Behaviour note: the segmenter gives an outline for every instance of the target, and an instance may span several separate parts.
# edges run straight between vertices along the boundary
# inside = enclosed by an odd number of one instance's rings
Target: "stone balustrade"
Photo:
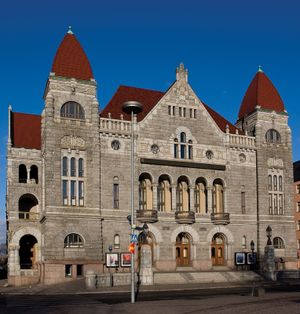
[[[131,122],[129,121],[115,119],[107,118],[100,118],[100,132],[111,133],[123,133],[127,134],[131,132]]]

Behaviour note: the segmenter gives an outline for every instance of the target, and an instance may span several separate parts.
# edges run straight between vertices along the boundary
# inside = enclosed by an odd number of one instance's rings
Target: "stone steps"
[[[205,271],[201,272],[197,271],[178,271],[174,272],[154,272],[154,284],[179,284],[202,283],[222,283],[247,282],[260,281],[264,279],[261,276],[254,272],[250,271]]]

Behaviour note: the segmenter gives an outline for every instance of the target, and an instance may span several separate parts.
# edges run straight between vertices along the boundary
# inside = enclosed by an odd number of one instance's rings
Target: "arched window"
[[[172,193],[170,181],[169,177],[167,175],[163,175],[159,177],[159,182],[157,190],[157,200],[158,210],[161,211],[170,212],[172,207]]]
[[[68,176],[68,159],[67,157],[63,157],[62,164],[62,175],[64,176]]]
[[[213,189],[212,193],[213,199],[213,212],[216,213],[224,213],[224,190],[223,183],[220,179],[216,179],[213,184]]]
[[[149,174],[142,174],[139,179],[139,205],[140,210],[152,210],[152,204],[153,192],[151,178]]]
[[[277,177],[275,174],[273,177],[274,189],[274,191],[277,191]]]
[[[38,218],[38,201],[34,195],[30,194],[25,194],[21,196],[18,203],[19,213],[19,219],[26,219],[33,220]]]
[[[79,158],[78,163],[78,177],[83,177],[84,175],[84,170],[83,159],[81,158]]]
[[[279,191],[282,192],[283,190],[282,180],[282,176],[279,176]]]
[[[37,185],[38,181],[38,167],[36,165],[32,165],[30,169],[30,180],[34,180],[34,181]]]
[[[197,213],[201,213],[203,214],[207,212],[207,194],[206,183],[204,179],[202,178],[198,179],[197,179],[194,192],[195,194],[194,198],[195,202],[195,209]]]
[[[27,183],[27,169],[25,165],[24,164],[20,164],[22,165],[19,165],[19,183]]]
[[[119,234],[115,234],[114,237],[114,247],[115,249],[119,249],[120,247],[120,238]]]
[[[272,189],[272,175],[269,175],[268,178],[268,190],[271,191],[272,191],[273,187]]]
[[[186,134],[183,132],[181,132],[180,137],[180,157],[181,159],[185,159],[186,157]]]
[[[187,178],[185,177],[180,177],[177,182],[176,197],[177,201],[177,205],[176,207],[177,211],[183,211],[185,212],[190,210],[190,198],[189,194],[190,192]]]
[[[113,180],[113,208],[115,209],[119,209],[119,179],[118,177],[114,177]]]
[[[79,234],[73,233],[71,233],[65,237],[64,243],[64,247],[66,248],[70,248],[74,247],[79,248],[77,247],[82,247],[84,246],[84,242],[82,238]]]
[[[281,141],[280,135],[278,131],[274,129],[270,129],[266,132],[265,139],[266,137],[266,142],[269,143],[280,143]]]
[[[61,108],[61,117],[68,118],[85,120],[85,115],[84,110],[80,104],[76,102],[70,101],[68,102],[66,102]]]
[[[242,238],[242,248],[245,249],[246,249],[246,238],[245,234]]]
[[[187,142],[187,137],[185,132],[181,132],[178,137],[174,139],[174,158],[187,159],[193,159],[193,142],[192,140],[188,140]]]
[[[279,237],[274,237],[273,241],[273,245],[275,249],[284,249],[285,247],[283,239]]]
[[[188,159],[193,159],[193,148],[192,144],[193,144],[192,140],[189,140],[188,143]]]
[[[71,176],[75,176],[76,174],[76,161],[74,157],[71,158],[71,163],[70,167],[71,171],[70,172]]]

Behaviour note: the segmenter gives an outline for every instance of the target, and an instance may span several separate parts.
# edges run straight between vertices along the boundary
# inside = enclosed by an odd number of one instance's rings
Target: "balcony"
[[[18,212],[19,216],[19,219],[24,220],[38,220],[39,218],[39,213],[27,211],[20,211]]]
[[[137,210],[136,213],[136,219],[142,223],[153,223],[158,221],[158,219],[157,210]]]
[[[226,225],[230,223],[230,214],[228,213],[211,213],[211,220],[213,224],[218,225]]]
[[[195,222],[195,212],[191,211],[176,211],[175,214],[175,219],[177,223],[186,224],[191,224]]]

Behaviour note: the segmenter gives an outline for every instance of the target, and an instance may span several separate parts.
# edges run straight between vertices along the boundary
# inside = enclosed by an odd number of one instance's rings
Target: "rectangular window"
[[[62,183],[62,187],[63,201],[63,205],[68,205],[68,182],[67,180],[63,180]]]
[[[74,206],[76,205],[76,181],[71,180],[73,181],[71,181],[71,186],[70,191],[71,189],[70,193],[71,191],[71,205]]]
[[[299,183],[296,187],[296,193],[299,194],[300,194],[300,185]]]
[[[173,115],[174,117],[176,113],[176,109],[174,105],[173,107]]]
[[[241,192],[241,210],[242,214],[245,214],[246,213],[246,209],[245,196],[245,192],[243,192],[245,191]]]
[[[174,144],[174,158],[178,158],[178,144]]]
[[[74,157],[72,157],[70,162],[71,174],[70,172],[71,176],[75,176],[76,174],[76,165],[75,163],[76,161]]]
[[[65,264],[65,277],[72,277],[72,265],[67,264],[66,266]]]
[[[269,214],[272,215],[273,213],[273,207],[272,198],[272,194],[269,194],[269,199],[268,197],[269,201]]]
[[[113,208],[115,209],[119,209],[119,184],[115,183],[113,185]]]
[[[80,265],[76,265],[77,275],[77,277],[82,277],[83,275],[83,265],[79,264]]]
[[[194,118],[196,118],[196,109],[194,109]]]
[[[171,115],[171,106],[169,104],[168,109],[168,115]]]
[[[297,223],[297,230],[300,230],[300,220],[298,220]]]
[[[182,114],[182,109],[183,108],[179,107],[179,115],[181,118]]]
[[[63,157],[63,176],[67,176],[68,174],[68,159],[67,157]]]
[[[277,197],[279,197],[278,202],[279,210],[279,214],[282,215],[284,214],[283,207],[283,195],[281,194]]]
[[[191,108],[189,109],[190,113],[190,118],[193,118],[193,109]]]
[[[78,192],[79,206],[84,206],[84,183],[83,181],[79,181],[78,184]]]
[[[297,202],[297,212],[300,212],[300,202]]]
[[[183,111],[183,117],[186,117],[186,108],[184,106]]]

